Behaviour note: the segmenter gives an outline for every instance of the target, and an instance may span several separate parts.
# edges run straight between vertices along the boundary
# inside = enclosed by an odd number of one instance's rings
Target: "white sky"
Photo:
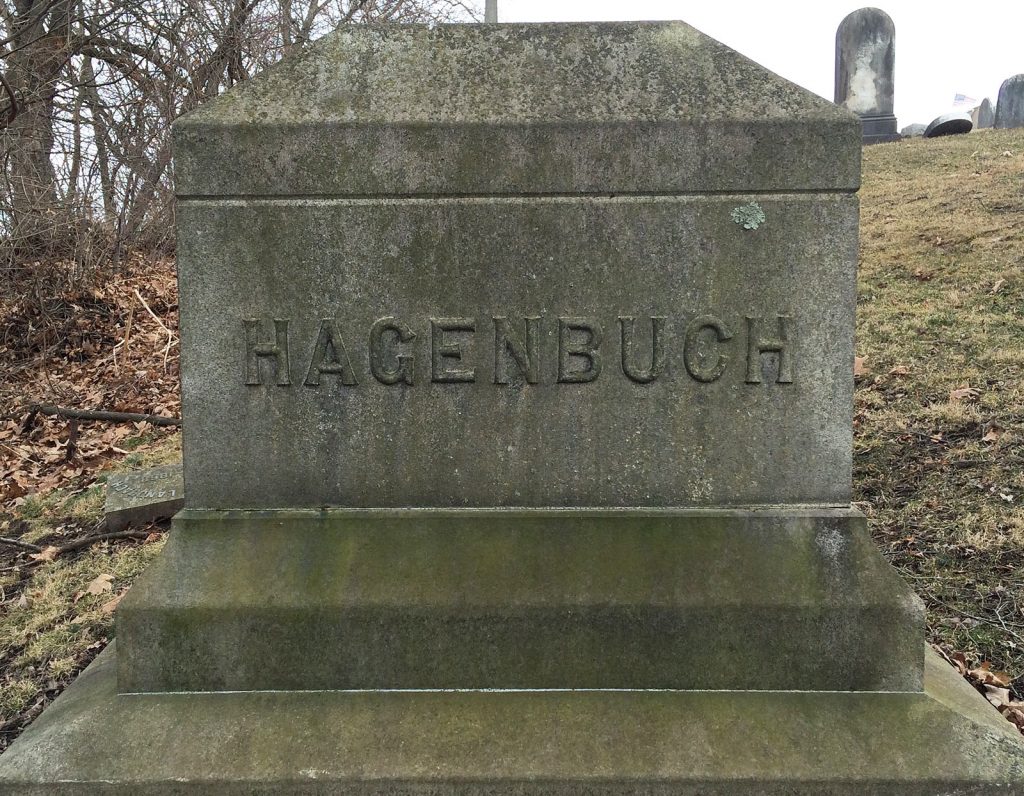
[[[498,0],[499,22],[680,19],[790,80],[833,100],[835,34],[839,23],[850,11],[871,4],[830,0],[811,2],[755,0]],[[900,128],[915,122],[926,124],[935,117],[952,109],[954,93],[963,93],[980,101],[987,96],[995,103],[1001,81],[1012,75],[1024,72],[1024,2],[1017,0],[958,2],[947,0],[888,0],[879,4],[895,22],[896,38],[895,111]]]

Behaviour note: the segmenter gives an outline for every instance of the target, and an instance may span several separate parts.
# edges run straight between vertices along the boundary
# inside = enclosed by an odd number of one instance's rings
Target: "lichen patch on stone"
[[[749,204],[737,207],[732,210],[731,217],[734,222],[749,230],[755,230],[767,220],[764,212],[760,205],[756,202],[750,202]]]

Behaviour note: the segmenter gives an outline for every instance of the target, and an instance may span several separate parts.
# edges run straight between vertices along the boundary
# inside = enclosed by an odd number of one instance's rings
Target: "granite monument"
[[[791,84],[682,23],[345,27],[182,119],[175,125],[186,500],[162,557],[121,601],[113,644],[0,760],[0,789],[7,793],[566,794],[1007,794],[1024,787],[1024,746],[1013,728],[924,644],[924,607],[876,550],[851,499],[853,348],[861,123],[854,115]]]
[[[884,11],[876,8],[863,8],[850,13],[839,25],[836,36],[835,103],[855,112],[862,120],[864,144],[869,144],[900,140],[894,109],[895,32],[892,20]]]

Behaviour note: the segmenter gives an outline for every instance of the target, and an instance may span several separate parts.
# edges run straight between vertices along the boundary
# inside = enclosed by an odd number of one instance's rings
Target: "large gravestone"
[[[0,760],[7,793],[680,793],[1008,793],[1024,781],[1024,748],[1012,728],[948,667],[924,653],[922,605],[872,546],[863,516],[850,506],[852,375],[860,126],[857,118],[784,81],[681,23],[346,28],[178,122],[176,127],[186,501],[163,556],[119,606],[116,641]]]
[[[995,128],[1006,129],[1024,127],[1024,74],[1018,74],[1007,79],[1001,84],[997,101],[994,124]]]
[[[834,98],[836,103],[856,113],[862,119],[864,143],[869,144],[899,140],[894,104],[895,30],[891,18],[882,10],[875,8],[863,8],[850,13],[839,25],[836,37],[835,91]]]

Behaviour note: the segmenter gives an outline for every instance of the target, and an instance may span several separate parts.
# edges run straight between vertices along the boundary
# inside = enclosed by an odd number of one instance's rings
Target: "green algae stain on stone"
[[[731,215],[732,220],[737,224],[748,230],[755,230],[767,220],[764,212],[760,205],[756,202],[751,202],[746,205],[737,207],[732,210]]]

